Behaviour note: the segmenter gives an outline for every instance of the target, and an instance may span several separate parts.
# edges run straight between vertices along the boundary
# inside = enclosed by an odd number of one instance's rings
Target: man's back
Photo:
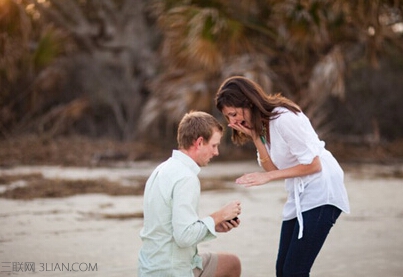
[[[144,244],[139,255],[139,276],[193,276],[193,267],[199,264],[199,257],[195,256],[197,243],[205,239],[209,232],[206,226],[198,220],[197,212],[200,193],[200,185],[197,174],[201,169],[188,157],[179,151],[174,151],[172,157],[157,167],[151,175],[146,184],[144,196],[144,226],[140,234]]]

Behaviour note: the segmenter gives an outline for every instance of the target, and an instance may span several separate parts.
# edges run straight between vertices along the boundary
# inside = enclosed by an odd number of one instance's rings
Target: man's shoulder
[[[159,166],[154,170],[159,172],[159,174],[166,174],[172,176],[178,176],[176,177],[182,176],[180,177],[187,176],[193,176],[195,175],[189,167],[180,160],[173,157],[170,157],[170,158],[159,165]]]

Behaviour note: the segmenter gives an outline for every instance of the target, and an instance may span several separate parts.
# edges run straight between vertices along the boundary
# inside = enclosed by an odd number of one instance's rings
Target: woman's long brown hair
[[[227,79],[222,83],[217,92],[215,101],[217,108],[221,113],[224,107],[245,108],[250,109],[251,113],[251,127],[258,133],[262,133],[263,124],[264,122],[267,126],[269,121],[277,117],[280,113],[272,111],[275,107],[284,107],[295,113],[301,112],[301,110],[297,104],[279,94],[269,95],[264,92],[259,84],[242,76],[235,76]],[[241,145],[250,139],[250,138],[235,130],[232,131],[232,140],[236,145]]]

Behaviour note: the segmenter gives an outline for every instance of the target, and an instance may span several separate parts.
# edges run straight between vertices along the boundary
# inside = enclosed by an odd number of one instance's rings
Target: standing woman
[[[288,192],[288,198],[283,210],[283,220],[276,266],[276,273],[278,277],[304,277],[308,276],[315,259],[324,243],[331,228],[342,211],[349,214],[349,203],[347,194],[344,184],[344,174],[339,164],[329,151],[325,149],[325,143],[319,139],[309,120],[295,103],[288,99],[279,95],[267,95],[258,84],[244,77],[237,76],[226,79],[218,90],[216,97],[216,106],[229,122],[228,126],[233,129],[232,139],[235,144],[241,145],[251,139],[257,150],[258,163],[266,171],[246,174],[237,179],[236,183],[248,187],[266,184],[274,180],[285,179],[285,185]]]

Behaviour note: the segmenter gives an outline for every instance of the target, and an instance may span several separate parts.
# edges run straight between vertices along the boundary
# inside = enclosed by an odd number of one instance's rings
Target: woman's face
[[[230,124],[230,126],[233,125],[241,125],[246,128],[248,129],[252,129],[251,118],[251,113],[249,109],[247,108],[239,108],[223,106],[225,107],[222,109],[222,113],[226,118]]]

